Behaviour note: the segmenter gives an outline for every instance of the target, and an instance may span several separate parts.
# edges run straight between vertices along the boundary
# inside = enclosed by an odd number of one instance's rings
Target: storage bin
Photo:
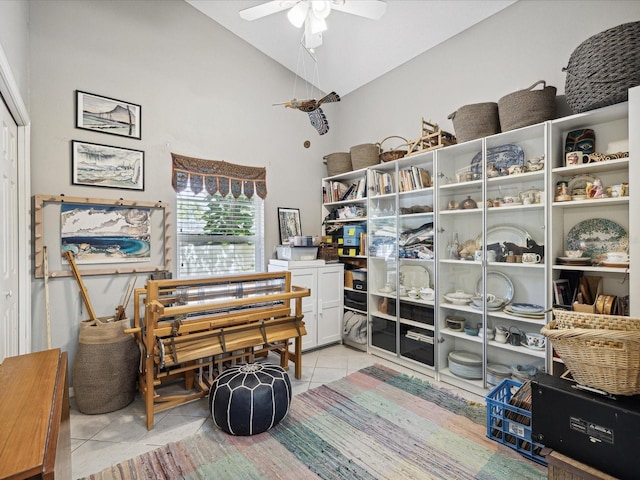
[[[434,366],[434,332],[405,325],[401,325],[400,350],[400,354],[405,357],[430,366]]]
[[[318,247],[299,247],[282,245],[276,247],[277,254],[277,258],[281,260],[315,260],[317,257]]]
[[[350,227],[345,227],[344,231],[343,244],[346,246],[360,246],[361,242],[362,234],[366,231],[364,226],[348,226]]]
[[[501,383],[491,390],[485,399],[487,406],[487,437],[511,448],[527,458],[546,466],[548,461],[540,454],[545,445],[532,441],[532,421],[530,395],[526,395],[525,391],[519,392],[520,388],[523,388],[523,384],[511,379],[504,379]],[[516,392],[525,393],[519,398],[528,398],[528,404],[518,401],[525,409],[511,404]],[[531,388],[528,382],[524,388]]]

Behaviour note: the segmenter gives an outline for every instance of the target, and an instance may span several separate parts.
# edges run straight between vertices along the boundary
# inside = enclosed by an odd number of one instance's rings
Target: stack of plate
[[[581,257],[577,258],[569,257],[557,257],[557,261],[559,265],[578,266],[587,266],[591,265],[592,261],[591,257]]]
[[[465,351],[453,351],[448,354],[449,368],[452,374],[465,379],[482,379],[482,357],[474,353]]]
[[[518,316],[535,319],[544,319],[544,307],[539,305],[534,304],[522,303],[513,303],[506,306],[503,311],[506,313],[513,315]]]
[[[506,365],[490,363],[487,366],[487,383],[494,386],[499,384],[503,380],[507,378],[511,378],[512,372],[510,367]]]

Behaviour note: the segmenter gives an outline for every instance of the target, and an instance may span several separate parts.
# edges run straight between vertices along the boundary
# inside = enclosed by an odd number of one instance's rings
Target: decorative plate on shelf
[[[627,251],[629,244],[628,234],[625,228],[613,221],[601,218],[583,220],[570,229],[566,241],[568,250],[584,250],[583,256],[594,260],[610,251]]]
[[[417,265],[403,265],[399,267],[400,277],[400,283],[408,290],[415,288],[419,289],[429,287],[429,271],[424,267]]]
[[[507,144],[487,149],[487,164],[494,163],[498,171],[501,172],[503,168],[508,168],[514,165],[525,166],[524,150],[519,145],[513,144]],[[478,152],[473,158],[471,164],[471,170],[475,173],[482,173],[482,152]]]
[[[569,194],[573,194],[575,189],[585,189],[587,184],[593,184],[596,178],[594,176],[586,174],[580,174],[569,178],[568,183],[568,190]]]
[[[506,242],[513,243],[520,246],[527,247],[527,241],[531,239],[530,234],[522,227],[514,225],[497,225],[487,229],[487,245],[498,243],[502,244]],[[482,245],[482,233],[476,237],[476,245]]]
[[[504,273],[496,271],[487,272],[487,286],[486,290],[487,294],[493,294],[497,298],[505,299],[505,303],[509,303],[512,301],[514,294],[514,286],[510,279]],[[482,294],[482,276],[480,276],[477,281],[476,286],[476,295],[481,296]]]

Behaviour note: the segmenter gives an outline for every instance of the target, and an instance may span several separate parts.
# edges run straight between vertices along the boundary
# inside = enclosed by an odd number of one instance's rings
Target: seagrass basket
[[[549,339],[554,349],[564,362],[573,377],[578,383],[618,395],[640,395],[640,318],[621,316],[585,313],[555,309],[553,313],[555,318],[546,326],[541,329],[541,333]]]
[[[323,156],[324,162],[327,166],[327,174],[329,177],[349,172],[352,170],[352,166],[351,157],[350,153],[346,152],[338,152],[329,154],[324,157]]]
[[[362,144],[360,145],[352,146],[350,150],[352,165],[354,170],[358,170],[364,168],[375,165],[380,163],[378,144]]]
[[[398,148],[399,147],[408,145],[408,140],[402,137],[398,136],[391,136],[387,137],[377,144],[379,153],[379,158],[380,162],[387,162],[399,159],[403,157],[407,154],[407,150]],[[394,138],[397,139],[402,140],[402,143],[393,149],[385,152],[382,147],[385,141],[389,140]]]
[[[569,106],[574,113],[578,113],[626,101],[628,97],[628,89],[635,86],[640,85],[640,22],[630,22],[608,29],[589,38],[580,44],[571,55],[567,66],[562,70],[566,72],[565,91],[566,99]]]
[[[476,104],[464,105],[447,117],[452,121],[457,142],[461,143],[501,132],[498,111],[498,104],[494,102],[486,102]]]
[[[498,100],[498,108],[499,120],[502,131],[505,132],[516,129],[550,120],[555,117],[555,101],[557,89],[552,86],[547,86],[545,80],[540,80],[535,83],[526,89],[520,90],[504,96]],[[542,83],[542,89],[535,88]]]

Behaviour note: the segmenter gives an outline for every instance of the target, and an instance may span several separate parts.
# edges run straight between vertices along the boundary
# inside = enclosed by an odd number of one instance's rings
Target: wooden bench
[[[287,370],[291,361],[295,366],[295,377],[299,379],[302,374],[302,348],[301,336],[306,334],[302,312],[302,298],[310,295],[309,289],[291,286],[291,275],[288,271],[184,280],[149,280],[144,289],[134,291],[134,327],[127,331],[134,334],[141,349],[142,357],[140,370],[139,387],[145,401],[148,430],[153,428],[155,413],[207,396],[215,378],[227,365],[237,362],[253,362],[257,356],[264,356],[272,351],[280,355],[280,366]],[[184,381],[184,392],[164,394],[160,388],[178,380]]]

